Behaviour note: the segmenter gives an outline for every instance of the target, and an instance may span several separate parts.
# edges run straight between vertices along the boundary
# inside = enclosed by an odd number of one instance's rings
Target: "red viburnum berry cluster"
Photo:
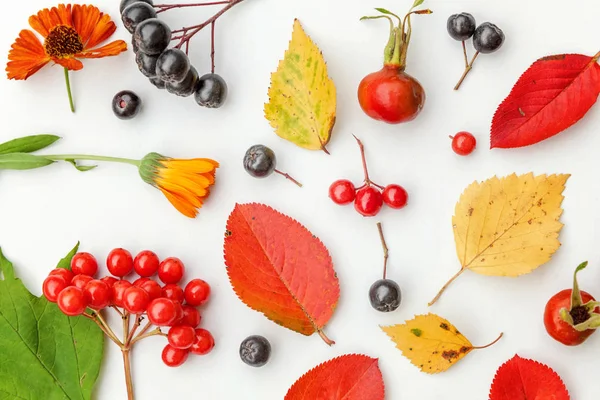
[[[366,217],[372,217],[377,215],[381,209],[384,203],[391,208],[396,209],[404,208],[407,204],[408,200],[408,194],[402,186],[395,184],[384,186],[379,185],[370,180],[365,155],[364,147],[361,141],[355,137],[360,148],[364,172],[364,182],[362,186],[356,188],[352,182],[344,179],[336,181],[329,187],[329,196],[335,204],[344,205],[349,204],[353,202],[357,212]]]
[[[107,258],[106,263],[110,275],[98,279],[98,262],[92,254],[83,252],[75,254],[71,262],[70,269],[59,268],[52,270],[43,283],[43,294],[51,302],[55,303],[66,316],[84,316],[95,321],[107,336],[120,347],[125,357],[135,343],[144,338],[157,335],[166,337],[169,341],[162,353],[163,362],[170,367],[180,366],[186,361],[190,353],[198,355],[208,354],[214,348],[214,339],[209,331],[199,328],[201,317],[198,307],[206,303],[209,298],[211,290],[209,284],[200,279],[193,279],[184,286],[180,284],[185,272],[185,266],[181,260],[173,257],[165,259],[161,262],[156,254],[151,251],[142,251],[134,259],[129,251],[119,248],[111,251]],[[119,339],[106,321],[101,312],[108,309],[116,311],[123,320],[123,340]],[[140,277],[135,280],[127,279],[134,273]],[[145,319],[149,320],[145,326],[140,327]],[[165,327],[169,329],[167,333],[162,332]],[[129,367],[127,358],[126,373]],[[157,275],[158,280],[152,278]]]

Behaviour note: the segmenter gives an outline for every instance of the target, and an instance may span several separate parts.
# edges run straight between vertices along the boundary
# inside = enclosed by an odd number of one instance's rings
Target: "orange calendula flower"
[[[159,189],[177,210],[186,216],[192,218],[196,217],[205,200],[209,196],[210,190],[215,181],[215,170],[219,167],[219,163],[213,160],[204,158],[190,159],[176,159],[165,157],[157,153],[150,153],[142,159],[139,169],[142,179],[147,183]]]
[[[109,16],[101,12],[97,7],[89,5],[67,5],[61,4],[51,9],[44,9],[29,18],[29,23],[32,28],[43,37],[43,44],[32,30],[25,29],[20,32],[9,53],[6,71],[9,79],[25,80],[46,65],[51,61],[64,67],[66,81],[72,111],[74,111],[73,103],[71,95],[68,70],[76,71],[82,69],[83,65],[79,59],[115,56],[127,50],[127,44],[120,39],[98,47],[115,33],[116,26]]]

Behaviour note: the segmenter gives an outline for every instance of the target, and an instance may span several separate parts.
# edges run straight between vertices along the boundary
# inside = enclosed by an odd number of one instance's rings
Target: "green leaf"
[[[54,161],[40,156],[36,156],[31,154],[21,153],[12,153],[8,154],[0,154],[0,169],[15,170],[26,170],[44,167],[54,163]]]
[[[0,144],[0,154],[17,153],[29,153],[44,149],[60,139],[60,137],[53,135],[41,134],[43,135],[37,135],[22,137]]]
[[[386,9],[382,8],[375,8],[375,10],[381,13],[389,15],[395,15],[395,14]]]
[[[75,246],[64,258],[60,260],[56,268],[68,269],[71,270],[71,261],[72,259],[79,249],[80,243],[78,242]]]
[[[43,297],[39,298],[30,293],[16,276],[13,266],[4,256],[0,249],[0,270],[5,278],[0,281],[0,399],[87,400],[91,399],[94,385],[98,377],[103,356],[104,337],[102,332],[94,322],[82,317],[68,317],[61,313],[55,304],[50,303]]]
[[[419,6],[424,3],[424,0],[415,0],[414,4],[413,4],[412,8],[414,8],[418,6]]]
[[[85,172],[95,169],[97,166],[98,165],[88,166],[78,165],[76,161],[77,160],[71,159],[64,160],[73,165],[78,171]]]

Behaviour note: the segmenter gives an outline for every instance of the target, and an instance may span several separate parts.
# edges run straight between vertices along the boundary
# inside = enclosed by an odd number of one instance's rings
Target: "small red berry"
[[[406,190],[402,187],[398,185],[394,184],[390,184],[384,189],[383,194],[383,200],[385,204],[394,209],[399,209],[403,208],[407,205],[408,199],[408,194]]]
[[[204,329],[196,329],[195,331],[196,335],[196,339],[190,350],[193,354],[200,355],[205,355],[211,352],[215,345],[214,339],[210,332]]]
[[[110,273],[115,276],[121,278],[129,274],[133,269],[133,260],[132,256],[130,252],[122,248],[118,248],[111,251],[108,256],[106,261],[107,267]]]
[[[170,299],[162,298],[157,298],[151,302],[147,308],[147,312],[148,318],[150,322],[157,326],[168,326],[177,320],[178,314],[178,304]],[[179,306],[180,310],[181,308],[180,304]]]
[[[188,349],[194,344],[196,340],[196,336],[195,329],[189,326],[182,325],[178,325],[173,327],[169,330],[168,337],[168,341],[170,345],[178,349]]]
[[[338,180],[331,185],[329,189],[329,196],[333,202],[339,205],[344,205],[349,204],[353,202],[356,196],[356,190],[354,185],[351,181],[347,180]]]
[[[81,252],[74,255],[71,261],[71,269],[74,274],[77,275],[81,274],[90,276],[91,277],[95,276],[98,270],[98,265],[97,261],[93,255],[89,253],[85,252]]]
[[[111,276],[106,276],[100,279],[100,280],[107,284],[108,287],[111,288],[113,287],[115,283],[119,281],[119,280]]]
[[[84,295],[89,307],[95,310],[100,310],[106,307],[110,304],[112,292],[111,288],[104,282],[100,280],[90,280],[85,287],[84,291]]]
[[[188,358],[189,354],[189,350],[178,349],[170,345],[166,345],[162,353],[162,359],[165,365],[172,367],[177,367],[182,365]]]
[[[132,285],[135,286],[139,287],[144,283],[150,280],[150,278],[145,277],[141,277],[132,282]]]
[[[185,300],[187,304],[196,307],[201,305],[207,302],[211,292],[211,289],[208,283],[200,279],[194,279],[187,284],[185,288]]]
[[[180,322],[181,325],[189,326],[195,328],[199,326],[201,321],[201,316],[198,310],[194,307],[185,304],[182,308],[183,312],[183,316]]]
[[[150,277],[156,274],[158,270],[160,262],[158,256],[154,252],[147,250],[141,252],[135,257],[134,262],[134,269],[137,274],[142,277]]]
[[[160,284],[153,280],[146,278],[143,279],[148,279],[135,285],[146,291],[149,295],[151,301],[157,298],[162,297],[162,289],[160,285]]]
[[[382,207],[383,203],[383,198],[380,190],[372,186],[367,186],[357,191],[355,202],[354,202],[356,211],[362,215],[366,217],[372,217],[378,214]]]
[[[125,290],[123,294],[123,307],[130,313],[139,315],[145,313],[148,306],[150,302],[150,297],[148,293],[143,289],[135,286],[131,286]]]
[[[80,274],[73,277],[72,282],[71,280],[71,285],[76,287],[82,290],[84,290],[86,286],[89,282],[93,280],[92,276]]]
[[[452,148],[455,153],[462,156],[466,156],[472,153],[476,147],[476,139],[471,133],[462,131],[456,134],[452,139]]]
[[[58,275],[50,275],[44,280],[42,290],[43,288],[43,293],[47,300],[53,303],[56,303],[58,296],[64,289],[68,287],[68,284],[62,276]]]
[[[183,289],[179,286],[175,284],[166,284],[162,289],[162,297],[164,297],[180,303],[183,303],[184,299],[184,293]]]
[[[70,286],[61,291],[57,298],[57,304],[59,308],[65,315],[70,316],[77,316],[83,314],[87,306],[84,294],[82,290],[74,286]]]
[[[184,274],[185,270],[184,264],[180,259],[173,257],[165,259],[161,262],[159,266],[158,273],[159,278],[163,283],[168,284],[177,284],[182,278]]]
[[[71,270],[64,268],[57,268],[52,270],[49,274],[49,276],[56,276],[54,275],[60,276],[64,278],[67,285],[71,284],[71,282],[74,276],[74,274]]]
[[[120,280],[115,283],[112,288],[112,302],[115,306],[120,307],[124,307],[124,294],[127,289],[132,286],[130,282],[125,280]]]

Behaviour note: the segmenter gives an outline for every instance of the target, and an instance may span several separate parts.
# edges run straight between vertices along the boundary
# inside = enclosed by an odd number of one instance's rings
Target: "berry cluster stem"
[[[363,168],[364,174],[364,185],[356,189],[359,190],[368,186],[375,186],[383,190],[386,189],[382,186],[377,184],[370,179],[368,169],[365,152],[364,146],[361,140],[359,139],[354,135],[353,135],[358,144],[360,149]]]
[[[384,235],[381,222],[377,222],[377,226],[383,250],[384,256],[383,278],[385,280],[387,276],[387,267],[389,255],[389,251]]]
[[[211,6],[216,5],[228,4],[230,1],[217,1],[215,2],[196,3],[188,4],[170,4],[172,5],[166,4],[154,5],[154,8],[157,9],[157,14],[168,11],[173,9],[193,7]]]
[[[303,187],[303,185],[302,184],[287,173],[285,173],[279,170],[275,169],[274,172],[284,177],[289,180],[295,184],[299,187]]]
[[[475,61],[480,53],[479,51],[476,52],[470,62],[468,61],[468,57],[465,43],[463,40],[463,49],[465,61],[465,69],[462,76],[457,84],[454,88],[454,90],[458,90],[473,67]]]

